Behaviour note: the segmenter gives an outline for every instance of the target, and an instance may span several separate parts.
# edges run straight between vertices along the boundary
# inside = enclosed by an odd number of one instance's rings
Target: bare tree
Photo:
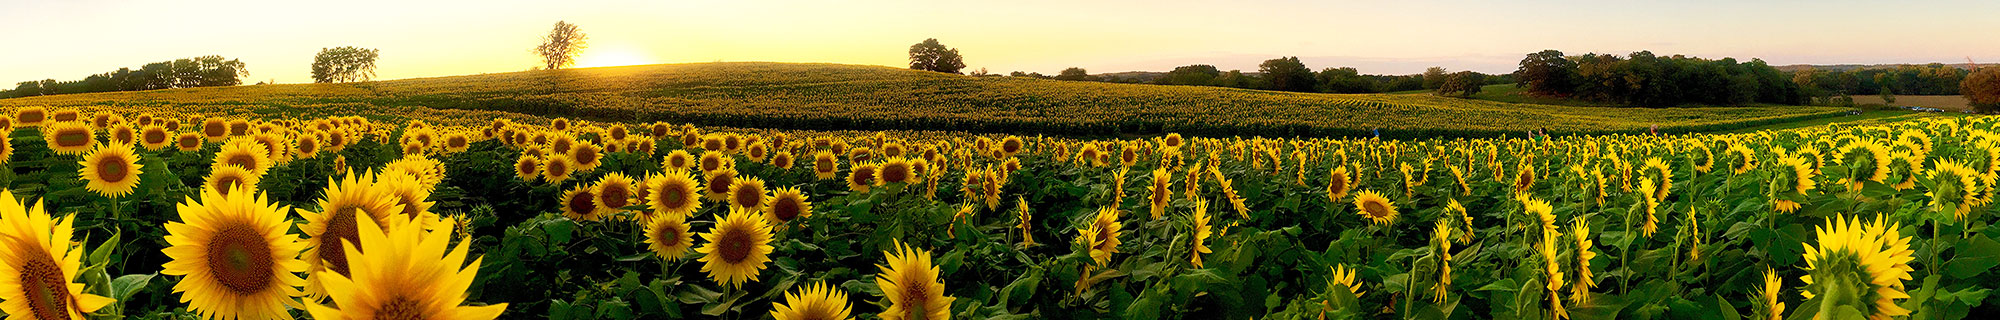
[[[576,25],[567,23],[563,21],[559,21],[539,45],[533,51],[542,57],[544,62],[544,69],[551,70],[559,69],[573,65],[576,57],[583,49],[587,48],[587,35],[580,31]]]

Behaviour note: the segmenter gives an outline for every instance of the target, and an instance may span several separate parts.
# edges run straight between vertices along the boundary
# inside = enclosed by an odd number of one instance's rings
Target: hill
[[[1389,137],[1494,136],[1538,127],[1561,133],[1641,132],[1654,124],[1669,132],[1710,131],[1837,115],[1848,110],[1837,108],[1781,106],[1705,108],[1612,108],[1529,104],[1415,95],[1291,93],[1208,87],[1142,85],[994,77],[980,78],[875,66],[775,63],[699,63],[536,71],[339,84],[264,85],[47,96],[0,100],[0,107],[45,105],[102,108],[129,104],[213,112],[300,115],[358,113],[390,116],[411,113],[474,113],[496,111],[543,117],[565,117],[604,121],[661,121],[716,126],[828,130],[908,129],[1094,135],[1173,132],[1208,135],[1329,136],[1362,136],[1379,127]]]

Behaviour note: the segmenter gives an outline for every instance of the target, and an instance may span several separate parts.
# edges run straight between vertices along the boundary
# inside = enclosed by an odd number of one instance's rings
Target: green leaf
[[[1975,236],[1959,242],[1955,249],[1954,257],[1944,264],[1946,273],[1957,279],[1966,279],[1976,277],[2000,264],[2000,243],[1985,236]]]
[[[112,280],[110,284],[111,290],[111,294],[110,298],[123,302],[149,285],[151,280],[158,274],[131,274],[129,275],[124,275]]]
[[[566,219],[560,220],[553,220],[543,225],[544,232],[548,235],[551,245],[557,245],[567,243],[571,239],[573,230],[576,225],[572,222]]]

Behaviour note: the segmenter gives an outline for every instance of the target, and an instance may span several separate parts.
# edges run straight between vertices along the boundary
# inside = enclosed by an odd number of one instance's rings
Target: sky
[[[1065,67],[1082,67],[1092,72],[1161,71],[1196,63],[1253,71],[1261,60],[1298,55],[1310,68],[1354,67],[1367,74],[1412,74],[1431,66],[1491,73],[1510,73],[1524,54],[1552,48],[1574,55],[1592,52],[1624,54],[1639,50],[1706,57],[1760,58],[1774,65],[1913,63],[2000,63],[2000,44],[1990,32],[2000,29],[2000,0],[1884,1],[1671,1],[1467,0],[1237,1],[953,0],[758,1],[504,0],[460,1],[391,0],[305,1],[238,1],[0,0],[0,28],[8,41],[0,51],[0,84],[48,78],[68,80],[152,62],[207,55],[241,59],[251,72],[246,82],[307,83],[312,56],[325,47],[354,46],[379,49],[377,80],[523,71],[540,64],[530,50],[557,20],[578,24],[591,43],[578,60],[581,66],[730,61],[818,62],[906,67],[908,46],[931,37],[960,50],[970,71],[1055,73]]]

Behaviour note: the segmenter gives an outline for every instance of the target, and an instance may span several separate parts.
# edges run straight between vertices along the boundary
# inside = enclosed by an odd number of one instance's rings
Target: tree
[[[1215,85],[1215,79],[1223,74],[1217,68],[1211,65],[1197,64],[1177,67],[1168,73],[1160,80],[1162,84],[1175,85]]]
[[[1443,77],[1445,80],[1441,82],[1440,86],[1437,90],[1437,94],[1441,95],[1463,97],[1468,97],[1480,92],[1485,81],[1485,75],[1470,71],[1460,71]]]
[[[311,69],[312,77],[316,83],[325,83],[367,81],[375,76],[376,61],[379,56],[379,50],[347,46],[334,48],[323,48],[315,57]]]
[[[1987,67],[1979,69],[1964,77],[1959,86],[1959,90],[1976,110],[1983,113],[1989,113],[2000,111],[2000,67]]]
[[[1529,94],[1544,96],[1565,96],[1573,93],[1574,86],[1572,82],[1575,76],[1577,66],[1575,62],[1568,59],[1562,52],[1555,50],[1545,50],[1540,52],[1528,54],[1520,63],[1515,74],[1517,78],[1516,87],[1526,87]]]
[[[1077,67],[1071,67],[1061,71],[1058,75],[1053,78],[1056,80],[1081,81],[1087,81],[1092,79],[1085,69]]]
[[[554,70],[568,67],[574,64],[576,56],[587,47],[588,36],[580,31],[576,25],[566,23],[566,21],[559,21],[547,35],[543,37],[543,42],[532,50],[541,57],[544,63],[543,70]]]
[[[948,48],[940,43],[934,37],[913,45],[909,50],[910,68],[916,70],[921,70],[957,74],[965,65],[957,49]]]
[[[1366,93],[1377,92],[1377,82],[1359,74],[1357,69],[1350,67],[1328,68],[1324,69],[1316,75],[1317,88],[1319,92],[1342,93]]]
[[[1422,75],[1424,89],[1433,90],[1440,88],[1447,79],[1448,75],[1446,69],[1439,67],[1429,67]]]
[[[1282,57],[1282,58],[1267,60],[1260,64],[1259,70],[1267,82],[1266,89],[1279,91],[1308,92],[1314,91],[1315,85],[1314,73],[1308,68],[1296,57]]]

